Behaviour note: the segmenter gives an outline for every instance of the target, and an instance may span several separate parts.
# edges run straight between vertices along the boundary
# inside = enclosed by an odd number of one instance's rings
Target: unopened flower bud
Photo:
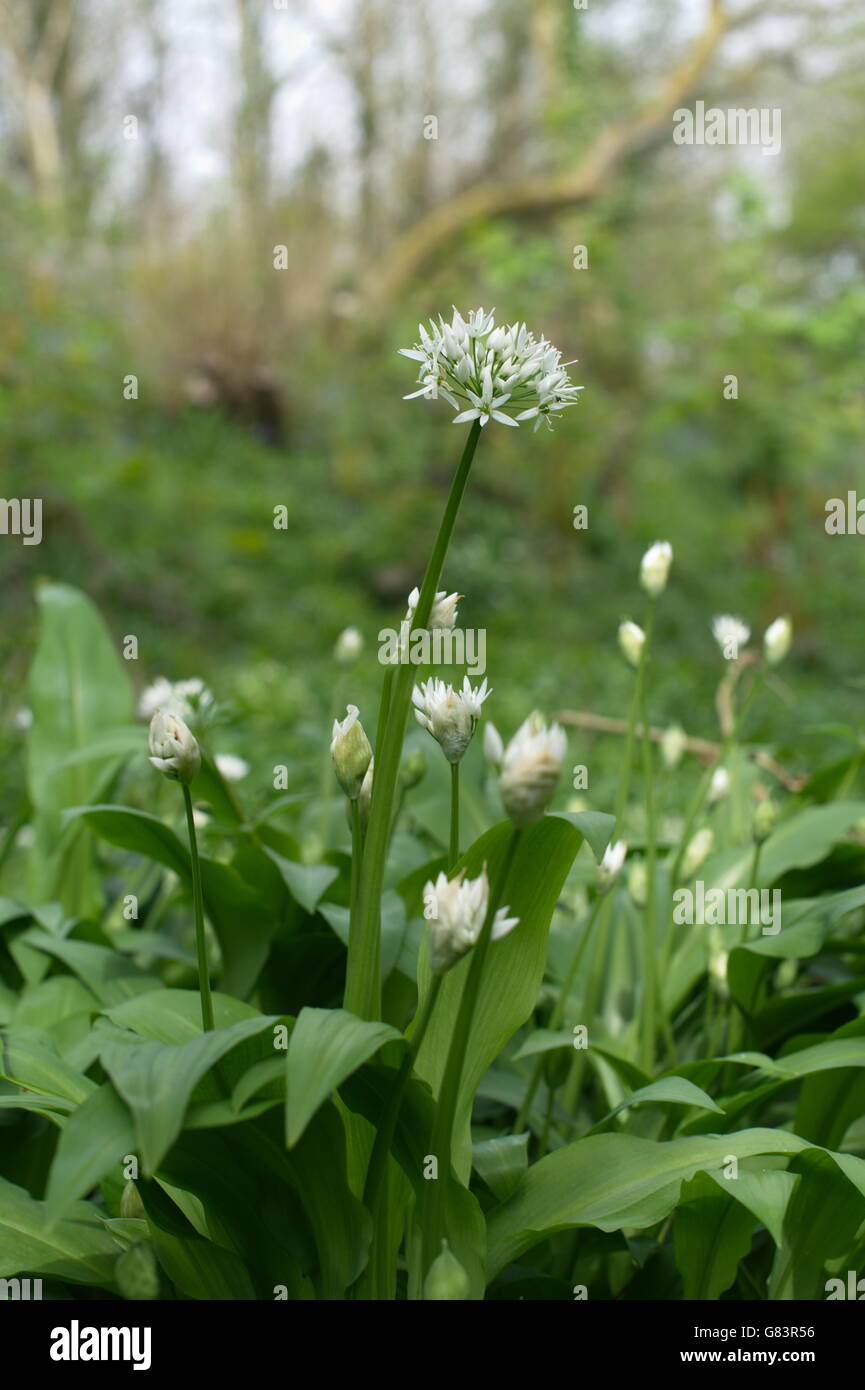
[[[140,1218],[146,1218],[146,1211],[135,1183],[130,1180],[126,1184],[121,1195],[120,1204],[120,1216],[127,1219]]]
[[[189,785],[202,765],[199,744],[180,715],[162,713],[158,708],[152,716],[149,732],[150,763],[168,778]]]
[[[607,892],[617,879],[624,865],[627,852],[627,845],[625,841],[621,840],[608,845],[597,870],[597,890],[600,895]]]
[[[660,748],[663,764],[669,770],[673,770],[679,765],[687,745],[687,736],[684,730],[678,725],[672,725],[663,732],[660,741]]]
[[[648,873],[646,865],[642,857],[633,861],[629,870],[627,881],[628,892],[635,906],[642,908],[646,906],[648,899]]]
[[[340,633],[334,648],[334,655],[337,662],[343,665],[348,665],[352,663],[360,656],[364,644],[362,635],[356,627],[349,626]]]
[[[767,664],[771,666],[777,665],[784,660],[791,647],[793,631],[791,619],[786,615],[775,620],[766,630],[764,636],[764,653]]]
[[[710,827],[704,827],[696,833],[688,844],[682,863],[682,876],[686,879],[692,877],[709,856],[714,845],[714,833]]]
[[[410,751],[402,760],[399,771],[399,783],[404,790],[410,790],[422,780],[426,773],[428,766],[426,754],[419,747]]]
[[[763,801],[759,802],[754,811],[752,821],[752,835],[755,843],[761,844],[768,839],[774,829],[779,817],[779,809],[776,802],[768,795]]]
[[[500,769],[504,755],[504,746],[502,738],[492,721],[487,720],[484,728],[483,739],[483,751],[484,757],[488,764],[496,770]]]
[[[430,1267],[424,1285],[424,1300],[429,1301],[463,1301],[468,1299],[470,1291],[469,1277],[450,1249],[446,1241],[443,1241],[441,1251]]]
[[[655,542],[644,555],[641,562],[640,577],[641,585],[650,598],[655,599],[664,591],[673,557],[672,548],[668,542]]]
[[[458,615],[457,605],[462,596],[457,593],[448,594],[444,590],[436,593],[432,606],[430,616],[426,626],[428,630],[443,629],[453,629]],[[406,620],[410,625],[414,623],[415,612],[419,601],[420,593],[419,588],[414,588],[409,596]]]
[[[359,712],[356,706],[348,705],[347,716],[342,722],[334,720],[330,749],[337,777],[346,795],[352,800],[358,797],[372,757],[372,751],[367,737],[358,717]]]
[[[547,728],[540,713],[534,712],[520,727],[504,751],[500,787],[503,807],[515,826],[522,828],[540,819],[551,799],[560,774],[567,747],[564,730],[556,722]]]
[[[626,621],[620,624],[618,631],[618,640],[620,649],[626,660],[633,668],[637,668],[640,664],[645,638],[644,632],[637,624],[631,621]]]
[[[727,795],[730,789],[730,778],[727,769],[721,765],[714,769],[710,783],[708,801],[709,806],[714,806]]]

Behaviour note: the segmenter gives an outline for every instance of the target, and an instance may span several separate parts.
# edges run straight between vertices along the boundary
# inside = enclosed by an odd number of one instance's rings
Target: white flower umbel
[[[624,865],[627,852],[627,842],[620,840],[607,846],[597,871],[597,890],[600,895],[607,892],[613,885],[619,876]]]
[[[434,974],[443,974],[476,944],[486,919],[489,897],[489,881],[485,865],[481,874],[474,880],[465,879],[465,869],[450,881],[445,873],[440,873],[434,882],[427,882],[423,893],[430,951],[430,965]],[[496,912],[491,931],[491,939],[495,941],[507,935],[518,924],[519,918],[508,918],[508,907],[503,907]]]
[[[201,756],[198,743],[186,724],[180,716],[157,709],[152,716],[149,733],[150,762],[157,770],[170,779],[179,781],[188,785],[199,771],[201,763]]]
[[[502,800],[506,813],[517,828],[522,828],[540,819],[549,803],[560,774],[567,747],[564,730],[556,722],[547,728],[540,713],[534,712],[520,727],[504,751],[500,786]]]
[[[483,736],[483,752],[486,762],[495,770],[500,770],[504,755],[504,745],[501,736],[492,721],[486,720]]]
[[[631,621],[627,621],[620,624],[618,631],[618,641],[620,649],[628,664],[635,668],[639,666],[645,639],[645,633],[637,624]]]
[[[653,544],[642,558],[640,572],[640,581],[643,588],[650,598],[656,599],[665,589],[673,557],[672,546],[667,541],[660,541]]]
[[[213,695],[200,678],[193,678],[171,683],[166,677],[158,676],[142,693],[139,699],[138,710],[140,717],[150,720],[158,708],[165,714],[174,714],[184,719],[194,714],[207,712],[213,704]]]
[[[486,679],[475,690],[465,676],[461,692],[439,679],[430,679],[419,687],[415,685],[412,696],[416,719],[439,743],[448,761],[453,764],[460,761],[474,733],[484,700],[492,693],[487,687]]]
[[[774,666],[782,662],[790,650],[793,632],[791,619],[787,616],[777,618],[766,630],[763,643],[765,659],[768,665]]]
[[[427,626],[428,630],[443,629],[453,629],[457,616],[457,604],[462,596],[456,593],[448,594],[443,590],[436,594]],[[419,599],[419,590],[416,586],[411,592],[408,601],[408,608],[405,621],[411,628]]]
[[[352,801],[360,795],[363,782],[372,758],[372,751],[367,737],[358,717],[359,713],[357,706],[347,705],[347,717],[342,721],[334,720],[330,749],[337,777],[345,793]]]
[[[747,625],[738,618],[732,615],[719,615],[712,620],[712,629],[713,635],[725,658],[734,660],[738,659],[740,649],[745,646],[750,636],[750,630]]]
[[[492,314],[479,309],[470,313],[466,321],[455,308],[450,323],[440,316],[438,322],[430,320],[429,329],[419,324],[419,341],[413,348],[400,350],[403,355],[419,363],[418,388],[404,399],[443,397],[456,412],[454,424],[477,420],[482,427],[492,420],[511,426],[534,418],[536,429],[542,418],[549,422],[566,408],[577,403],[581,388],[571,384],[567,369],[572,363],[561,363],[561,353],[543,337],[536,339],[523,322],[497,328]]]

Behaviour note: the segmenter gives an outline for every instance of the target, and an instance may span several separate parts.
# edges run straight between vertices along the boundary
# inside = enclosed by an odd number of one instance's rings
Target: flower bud
[[[717,766],[713,771],[708,794],[708,805],[713,806],[723,799],[728,793],[730,789],[730,778],[727,769],[722,766]]]
[[[348,705],[347,716],[342,722],[334,720],[330,749],[337,777],[346,795],[352,800],[358,797],[372,757],[372,751],[367,737],[358,717],[359,710],[356,706]]]
[[[356,627],[349,626],[340,633],[334,648],[334,656],[337,662],[343,665],[352,664],[361,654],[364,644],[362,635]]]
[[[429,1301],[463,1301],[468,1299],[470,1291],[470,1283],[467,1273],[449,1248],[447,1241],[443,1240],[441,1251],[431,1265],[424,1284],[424,1300]]]
[[[650,598],[655,599],[664,591],[673,557],[672,547],[666,541],[654,543],[644,555],[641,562],[640,577],[641,585]]]
[[[149,732],[150,763],[168,778],[189,785],[202,765],[199,744],[180,715],[162,713],[158,708],[152,716]]]
[[[704,827],[696,833],[689,843],[682,861],[682,877],[687,879],[693,876],[708,857],[714,845],[714,833],[710,827]]]
[[[496,770],[500,770],[504,755],[504,746],[502,738],[492,721],[486,720],[483,736],[483,751],[484,757],[488,764]]]
[[[374,757],[372,757],[362,783],[358,800],[362,827],[365,833],[369,819],[373,787],[374,769]]]
[[[635,906],[642,908],[646,906],[648,899],[648,873],[646,865],[642,858],[637,858],[632,863],[628,873],[627,884],[629,894]]]
[[[410,751],[402,760],[399,771],[399,782],[403,790],[407,791],[418,785],[427,772],[428,764],[427,758],[422,749],[417,748]]]
[[[567,747],[564,730],[554,722],[548,729],[539,713],[535,711],[520,727],[504,751],[500,788],[504,809],[516,827],[522,828],[541,818],[551,798],[560,774]]]
[[[456,593],[448,594],[444,590],[436,593],[427,625],[427,630],[444,629],[453,629],[458,615],[457,604],[463,596]],[[406,622],[412,625],[420,595],[419,588],[414,588],[409,596]]]
[[[761,844],[767,840],[774,829],[779,817],[779,809],[776,802],[768,795],[764,800],[758,803],[754,811],[752,821],[752,835],[755,843]]]
[[[597,870],[597,890],[600,895],[607,892],[613,885],[619,876],[624,865],[627,852],[627,844],[622,839],[608,845]]]
[[[663,764],[669,770],[673,770],[679,765],[687,745],[687,736],[684,730],[678,725],[672,725],[663,732],[660,741],[660,748]]]
[[[774,620],[766,630],[764,636],[764,653],[767,664],[771,666],[775,666],[782,662],[790,650],[793,632],[791,619],[787,615]]]
[[[120,1213],[121,1217],[129,1219],[135,1218],[140,1219],[146,1217],[146,1211],[135,1183],[130,1180],[126,1184],[121,1195],[120,1204]]]
[[[643,630],[635,623],[631,621],[627,621],[620,624],[618,631],[618,640],[620,649],[626,660],[633,668],[637,668],[640,664],[645,638]]]

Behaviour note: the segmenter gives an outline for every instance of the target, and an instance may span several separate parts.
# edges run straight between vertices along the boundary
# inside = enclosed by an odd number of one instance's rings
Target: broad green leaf
[[[740,1167],[734,1181],[716,1173],[707,1174],[719,1189],[731,1195],[751,1212],[766,1227],[778,1247],[782,1241],[783,1223],[787,1205],[798,1180],[795,1174],[781,1168],[766,1168],[756,1171]]]
[[[289,1148],[296,1144],[310,1120],[332,1091],[336,1090],[343,1081],[367,1061],[388,1041],[401,1040],[402,1035],[388,1024],[365,1021],[342,1009],[331,1010],[306,1008],[299,1014],[289,1042],[286,1059],[286,1141]]]
[[[76,1203],[62,1220],[52,1225],[49,1221],[46,1205],[32,1198],[26,1190],[0,1177],[0,1277],[7,1278],[19,1274],[49,1276],[77,1283],[113,1289],[113,1267],[121,1246],[106,1230],[105,1223],[88,1203]]]
[[[574,1037],[572,1033],[560,1030],[551,1030],[543,1028],[532,1031],[513,1055],[512,1060],[516,1061],[566,1047],[573,1047]]]
[[[748,1209],[718,1187],[707,1174],[700,1173],[683,1185],[673,1224],[673,1239],[676,1262],[683,1279],[683,1297],[687,1300],[717,1300],[735,1281],[739,1262],[749,1251],[756,1219]]]
[[[181,1043],[200,1037],[202,1030],[200,997],[198,991],[160,988],[136,996],[103,1012],[116,1024],[157,1042],[168,1043]],[[223,1030],[240,1021],[262,1017],[250,1004],[215,991],[212,996],[216,1030]]]
[[[309,865],[290,861],[267,847],[266,852],[276,865],[293,898],[310,914],[314,913],[323,895],[327,889],[339,875],[339,869],[330,865]]]
[[[528,1166],[528,1147],[529,1133],[503,1135],[495,1138],[474,1143],[472,1149],[473,1167],[499,1201],[504,1201],[513,1193]]]
[[[580,812],[550,812],[551,816],[564,820],[574,826],[587,843],[596,861],[600,863],[606,848],[614,837],[616,825],[615,817],[606,813],[594,811],[584,811]]]
[[[53,1220],[73,1202],[89,1193],[114,1168],[119,1174],[125,1155],[135,1152],[135,1131],[130,1112],[110,1084],[106,1083],[93,1091],[67,1120],[60,1137],[49,1177],[46,1195],[46,1206]]]
[[[683,1077],[677,1076],[665,1076],[629,1094],[598,1124],[589,1133],[597,1133],[622,1111],[640,1103],[670,1103],[678,1105],[693,1106],[723,1114],[723,1111],[707,1093]]]
[[[783,1228],[783,1241],[776,1254],[769,1286],[769,1297],[776,1300],[799,1299],[813,1300],[824,1297],[824,1268],[827,1261],[844,1255],[853,1248],[859,1228],[865,1216],[865,1195],[855,1188],[827,1153],[813,1149],[799,1155],[791,1166],[802,1175],[787,1205]]]
[[[100,1060],[119,1093],[132,1112],[143,1171],[148,1176],[154,1173],[181,1131],[185,1111],[195,1086],[217,1061],[239,1043],[271,1026],[277,1019],[265,1015],[236,1022],[228,1028],[211,1031],[182,1044],[164,1044],[146,1040],[104,1019],[99,1021],[95,1030],[100,1040]]]
[[[43,1095],[63,1098],[79,1105],[96,1089],[96,1084],[67,1063],[59,1056],[50,1039],[40,1030],[10,1029],[0,1040],[0,1073],[9,1081]]]
[[[764,1154],[796,1154],[814,1146],[783,1130],[753,1129],[730,1134],[680,1138],[662,1143],[622,1134],[603,1134],[583,1139],[559,1149],[530,1168],[512,1197],[488,1216],[488,1272],[491,1277],[543,1237],[567,1228],[589,1225],[610,1231],[627,1227],[646,1228],[665,1218],[678,1201],[681,1183],[700,1171],[721,1173],[731,1156],[739,1160]],[[830,1156],[847,1177],[865,1193],[865,1160],[837,1153]]]
[[[114,1005],[136,994],[151,990],[160,983],[157,978],[144,972],[126,957],[106,947],[87,942],[65,938],[55,938],[34,928],[26,931],[19,941],[63,962],[84,984],[103,1005]]]
[[[528,1020],[535,1006],[546,963],[548,928],[555,904],[582,840],[572,821],[558,816],[547,816],[523,832],[504,893],[504,902],[521,923],[504,938],[490,946],[463,1066],[459,1103],[455,1122],[454,1167],[464,1182],[468,1179],[471,1163],[469,1120],[474,1095],[481,1078],[515,1032]],[[417,1057],[416,1072],[428,1081],[435,1095],[440,1087],[471,954],[445,974],[432,1019]],[[501,823],[482,836],[459,862],[471,878],[480,873],[486,861],[491,882],[495,882],[513,832],[509,823]],[[419,965],[421,1009],[432,984],[425,941]]]

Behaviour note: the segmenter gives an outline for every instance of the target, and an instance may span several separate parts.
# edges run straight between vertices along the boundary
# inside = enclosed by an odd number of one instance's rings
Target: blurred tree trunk
[[[72,0],[34,0],[28,5],[6,0],[0,11],[0,34],[10,57],[17,103],[23,126],[22,150],[25,165],[38,198],[45,208],[58,215],[62,214],[64,202],[63,172],[64,164],[57,96],[58,81],[72,38],[74,18]]]

